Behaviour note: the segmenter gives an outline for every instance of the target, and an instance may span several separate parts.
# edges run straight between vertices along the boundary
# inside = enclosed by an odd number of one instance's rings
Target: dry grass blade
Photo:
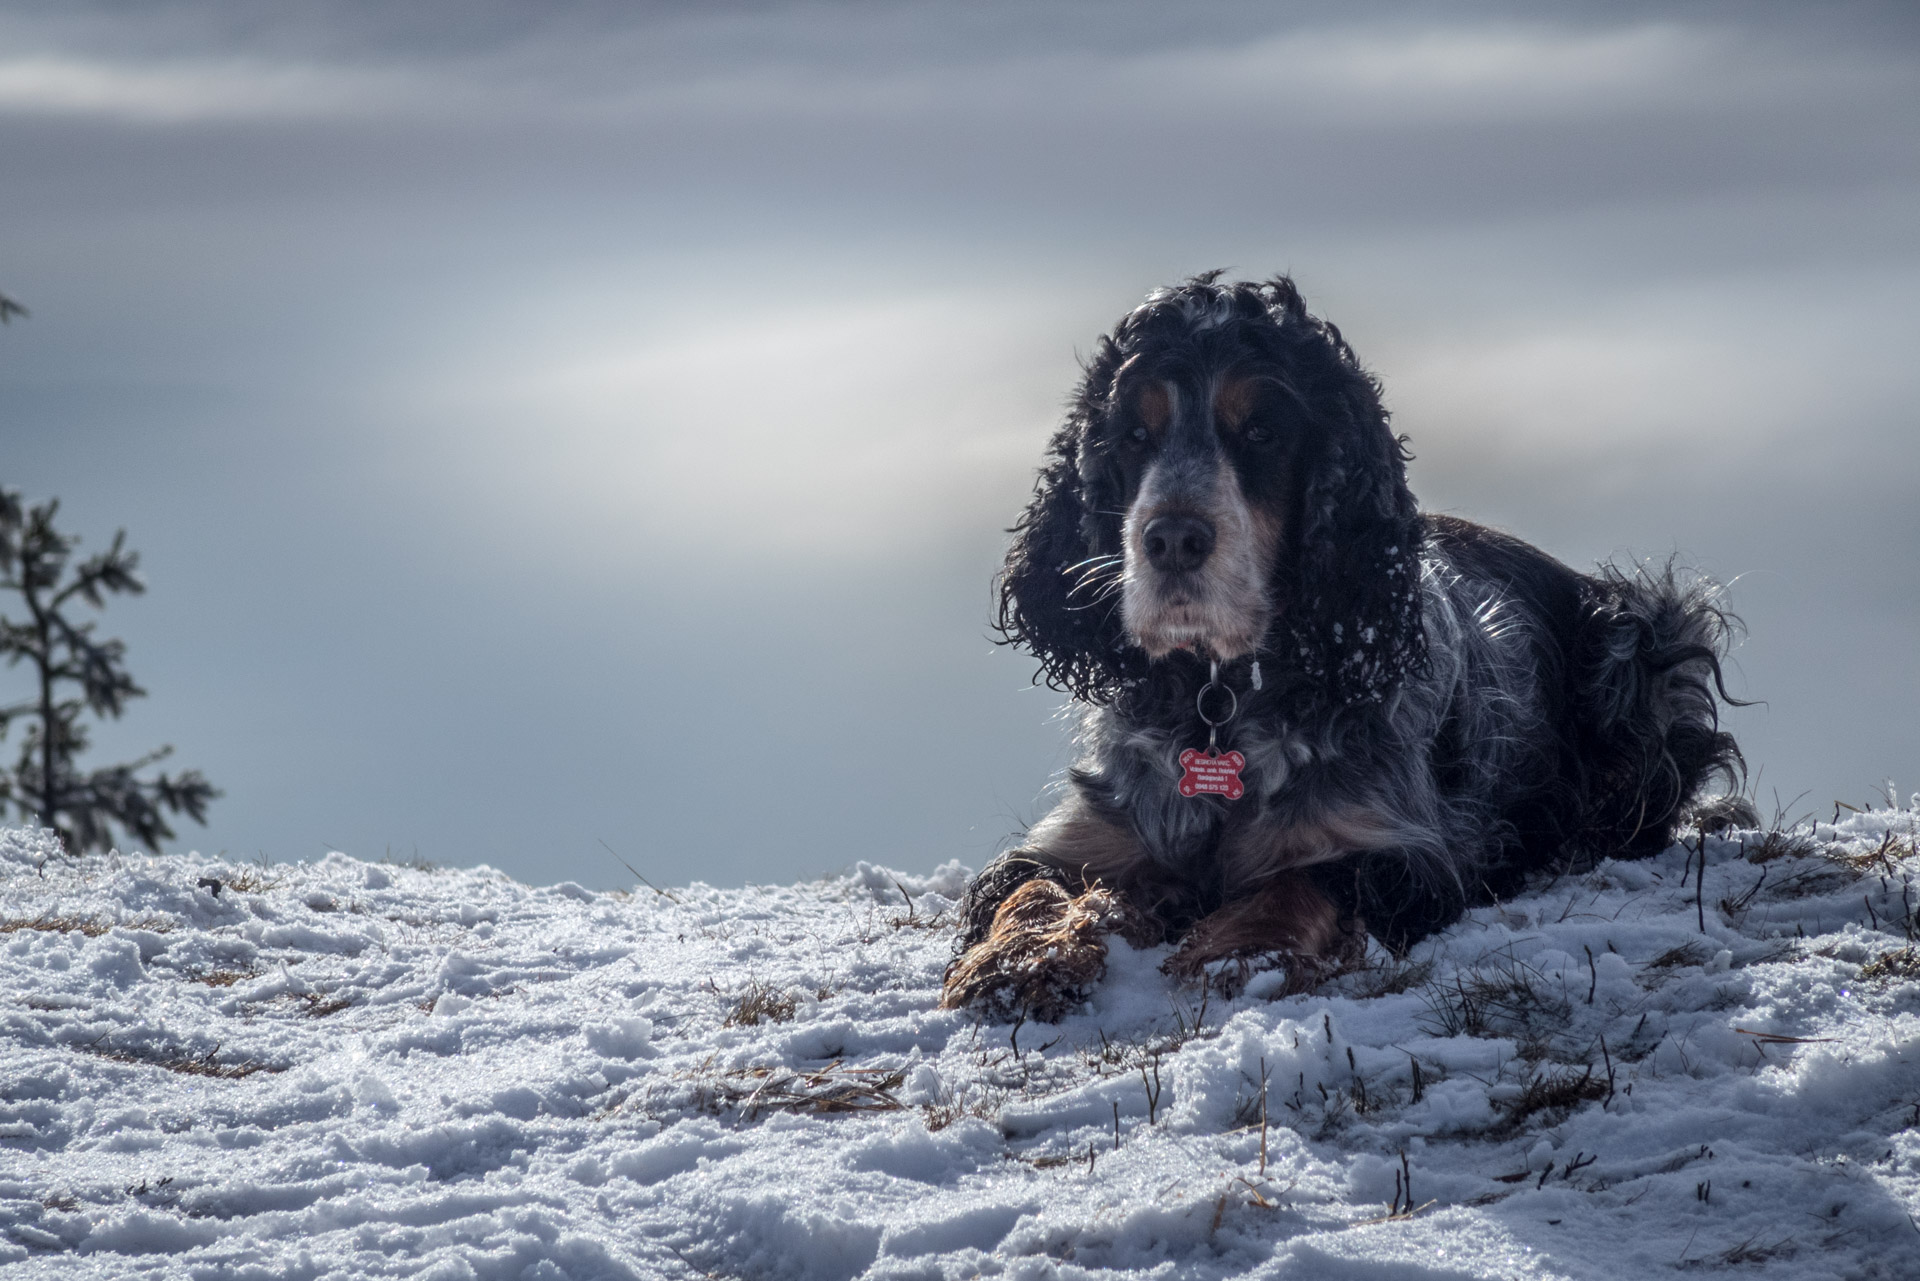
[[[1733,1030],[1739,1034],[1751,1037],[1760,1043],[1771,1044],[1805,1044],[1834,1042],[1837,1038],[1823,1037],[1802,1037],[1753,1031],[1736,1025]]]
[[[656,886],[614,850],[601,838],[598,842],[639,881],[658,896],[679,906],[680,900],[671,892]]]
[[[1355,1221],[1351,1226],[1357,1227],[1378,1225],[1409,1220],[1438,1203],[1436,1197],[1410,1209],[1397,1211],[1367,1219]]]
[[[1771,1245],[1755,1245],[1756,1236],[1731,1248],[1720,1256],[1722,1262],[1729,1265],[1748,1263],[1762,1263],[1776,1257],[1790,1256],[1796,1252],[1793,1238],[1787,1237]]]
[[[892,882],[900,894],[906,908],[906,915],[891,917],[888,923],[892,929],[937,930],[948,928],[952,924],[944,912],[924,917],[919,915],[911,895],[895,877]]]

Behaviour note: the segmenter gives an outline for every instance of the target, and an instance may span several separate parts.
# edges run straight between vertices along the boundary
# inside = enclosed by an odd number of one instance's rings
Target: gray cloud
[[[1771,705],[1735,718],[1767,786],[1826,799],[1920,772],[1920,697],[1911,663],[1915,381],[1916,41],[1904,8],[1732,6],[1537,8],[1182,6],[457,6],[0,6],[0,133],[15,254],[0,282],[36,312],[0,336],[9,483],[58,494],[90,532],[125,524],[147,553],[154,594],[112,615],[153,695],[108,741],[171,737],[230,790],[203,845],[287,856],[389,845],[545,878],[620,879],[599,838],[665,877],[784,878],[855,859],[979,859],[1025,817],[1064,748],[1025,660],[984,640],[988,580],[1051,423],[1089,341],[1154,283],[1217,264],[1256,274],[1288,267],[1384,378],[1428,504],[1498,521],[1573,561],[1674,551],[1728,578],[1751,630],[1741,678]]]

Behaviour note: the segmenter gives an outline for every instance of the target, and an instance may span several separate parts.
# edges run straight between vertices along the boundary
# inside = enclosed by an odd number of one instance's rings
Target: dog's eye
[[[1143,425],[1135,425],[1127,434],[1127,440],[1131,443],[1137,445],[1145,445],[1149,439],[1148,429]]]
[[[1269,443],[1273,438],[1273,432],[1268,428],[1258,424],[1252,424],[1247,427],[1242,434],[1243,438],[1248,444],[1257,446]]]

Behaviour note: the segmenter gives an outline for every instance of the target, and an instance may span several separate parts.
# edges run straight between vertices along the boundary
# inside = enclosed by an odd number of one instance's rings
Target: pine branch
[[[105,608],[103,592],[112,593],[144,594],[145,583],[137,575],[139,553],[124,548],[125,529],[116,532],[113,542],[108,549],[84,561],[75,568],[73,580],[52,598],[50,607],[56,610],[75,595],[80,595],[97,608]]]

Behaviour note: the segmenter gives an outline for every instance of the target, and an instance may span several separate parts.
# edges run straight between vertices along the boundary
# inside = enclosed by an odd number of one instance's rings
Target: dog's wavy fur
[[[1059,805],[971,885],[955,964],[990,941],[1000,903],[1033,878],[1119,897],[1168,941],[1184,941],[1174,969],[1193,978],[1216,960],[1277,952],[1304,973],[1369,932],[1397,950],[1516,885],[1529,873],[1664,850],[1686,806],[1715,774],[1736,781],[1742,760],[1717,718],[1729,624],[1712,585],[1665,568],[1578,573],[1518,539],[1451,517],[1420,514],[1406,480],[1405,442],[1391,432],[1379,388],[1333,325],[1310,315],[1290,279],[1224,284],[1214,272],[1153,295],[1098,343],[1014,534],[1000,588],[999,632],[1037,656],[1044,680],[1078,700],[1080,755]],[[1246,756],[1242,799],[1180,795],[1180,751],[1209,741],[1195,703],[1215,658],[1239,706],[1220,744]],[[1156,513],[1197,517],[1206,533],[1199,567],[1164,572],[1170,553],[1148,530]],[[982,993],[949,980],[948,1004],[980,1004]]]

